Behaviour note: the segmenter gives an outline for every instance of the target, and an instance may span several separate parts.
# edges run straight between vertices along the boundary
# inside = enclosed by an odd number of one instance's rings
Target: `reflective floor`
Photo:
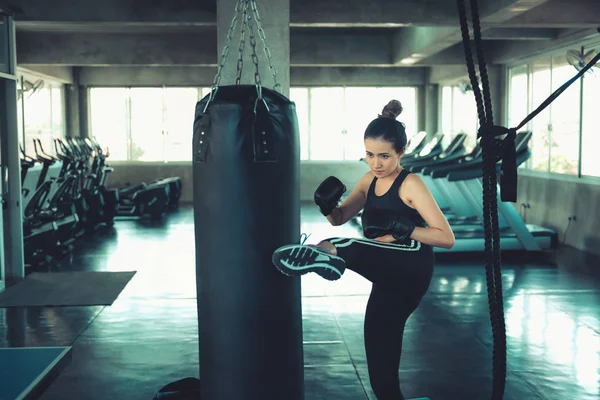
[[[193,216],[191,208],[184,208],[168,216],[161,222],[119,221],[113,229],[100,232],[79,243],[72,255],[55,266],[54,270],[137,270],[136,274],[111,307],[26,308],[0,309],[0,347],[73,345],[73,360],[46,392],[42,399],[150,399],[161,386],[184,377],[198,375]],[[508,344],[508,372],[505,400],[549,399],[576,400],[598,399],[600,394],[600,284],[598,260],[570,249],[562,249],[552,256],[553,263],[528,263],[505,259],[503,276]],[[491,362],[492,346],[484,268],[480,260],[461,261],[438,258],[434,279],[426,297],[408,322],[400,371],[406,397],[429,397],[433,400],[489,399],[491,390]],[[369,282],[348,270],[341,280],[332,283],[311,275],[303,277],[303,305],[306,400],[376,399],[369,386],[362,334],[364,312],[370,288]],[[303,210],[303,232],[312,233],[309,243],[330,236],[357,236],[355,226],[330,227],[314,209]]]

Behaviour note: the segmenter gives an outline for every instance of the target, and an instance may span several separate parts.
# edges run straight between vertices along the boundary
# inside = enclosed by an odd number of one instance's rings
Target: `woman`
[[[339,200],[347,187],[335,177],[328,177],[315,192],[315,202],[329,222],[335,226],[345,224],[361,210],[364,239],[331,237],[315,245],[286,245],[273,252],[273,263],[284,274],[294,276],[315,272],[329,280],[339,279],[347,267],[373,282],[366,310],[364,326],[364,338],[370,381],[374,392],[379,400],[404,400],[400,387],[398,374],[404,329],[407,319],[414,311],[429,288],[433,271],[434,259],[433,246],[451,248],[454,243],[454,235],[447,221],[427,187],[419,177],[401,168],[400,163],[407,141],[404,125],[395,119],[403,110],[399,101],[393,99],[384,108],[382,114],[367,126],[364,137],[366,160],[370,168],[344,202],[338,207]]]

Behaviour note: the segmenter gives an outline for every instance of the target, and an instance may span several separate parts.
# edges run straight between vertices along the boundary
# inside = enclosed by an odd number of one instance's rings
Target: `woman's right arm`
[[[366,201],[366,197],[369,186],[373,176],[371,172],[367,172],[359,181],[353,190],[340,206],[336,207],[326,218],[333,226],[339,226],[345,224],[362,210]]]

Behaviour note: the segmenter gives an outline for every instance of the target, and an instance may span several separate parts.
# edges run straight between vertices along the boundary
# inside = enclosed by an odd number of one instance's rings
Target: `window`
[[[562,174],[583,175],[600,176],[600,168],[595,160],[593,152],[598,142],[594,120],[600,95],[598,93],[600,86],[596,72],[585,76],[574,82],[548,106],[531,120],[524,129],[530,129],[534,134],[529,144],[532,155],[526,167],[539,171]],[[508,116],[509,126],[515,126],[529,113],[536,109],[556,90],[576,75],[577,71],[567,60],[567,51],[577,47],[570,47],[532,61],[526,65],[509,70]],[[582,49],[585,53],[594,47]]]
[[[24,113],[23,109],[24,103],[22,86],[20,82],[18,82],[17,85],[18,98],[17,103],[17,123],[19,135],[19,144],[21,149],[25,150],[24,129]]]
[[[453,133],[463,133],[468,135],[468,141],[466,141],[465,145],[471,148],[475,146],[477,138],[477,133],[479,125],[479,121],[477,111],[477,107],[474,95],[472,89],[466,90],[460,86],[453,88]]]
[[[145,88],[91,88],[90,93],[91,115],[91,134],[104,146],[109,147],[111,160],[164,161],[190,161],[193,118],[197,101],[210,93],[210,88]],[[289,98],[295,102],[299,128],[300,154],[302,160],[358,160],[364,156],[363,134],[368,123],[379,115],[384,105],[392,99],[401,100],[404,110],[398,119],[405,124],[408,138],[417,131],[416,89],[411,87],[391,88],[367,88],[321,87],[317,88],[291,88]]]
[[[300,155],[302,160],[308,159],[310,142],[310,136],[309,134],[310,130],[309,93],[309,89],[305,88],[290,88],[290,98],[296,105],[296,111],[298,122],[300,149]]]
[[[51,119],[52,127],[52,133],[54,137],[61,137],[64,135],[65,127],[65,109],[63,91],[63,86],[57,87],[52,86],[51,91],[51,109],[52,115]]]
[[[549,171],[549,165],[551,134],[551,104],[530,121],[527,128],[533,133],[529,145],[532,155],[527,165],[534,170],[542,171],[546,172]],[[511,121],[511,127],[515,126],[531,112],[538,108],[548,97],[552,93],[551,68],[551,59],[550,57],[532,62],[530,83],[531,87],[531,103],[525,115],[518,121]]]
[[[310,139],[309,156],[311,160],[345,160],[345,129],[344,112],[345,108],[344,99],[344,88],[337,88],[314,88],[310,89],[311,94],[310,109]]]
[[[525,65],[510,70],[509,92],[508,117],[509,123],[507,124],[511,127],[517,126],[527,115],[528,109],[528,77],[527,73],[528,67]]]
[[[34,143],[34,139],[39,139],[42,147],[39,151],[54,156],[54,138],[64,137],[65,127],[64,115],[65,111],[64,102],[63,86],[55,82],[41,80],[23,76],[22,83],[18,83],[18,102],[17,106],[19,137],[20,144],[27,155],[34,158],[36,154]]]
[[[164,137],[164,156],[166,161],[175,161],[182,160],[191,161],[192,157],[191,144],[191,133],[193,125],[196,104],[198,100],[198,90],[193,88],[166,88],[164,92],[164,126],[165,130]]]
[[[130,88],[131,116],[130,120],[131,128],[130,151],[130,160],[141,161],[165,161],[164,144],[164,132],[163,88]],[[191,137],[191,133],[187,136]]]
[[[24,100],[25,130],[25,151],[30,156],[35,156],[35,152],[34,139],[39,139],[43,148],[46,153],[50,152],[51,146],[53,129],[52,118],[52,92],[50,88],[42,88],[30,94],[25,94]]]
[[[551,105],[551,135],[550,158],[550,172],[574,174],[578,173],[580,117],[580,82],[578,81],[569,86]],[[561,54],[553,58],[552,74],[552,91],[556,90],[577,73],[576,69],[567,63],[565,54]]]
[[[395,99],[400,101],[403,107],[403,111],[397,119],[405,125],[407,136],[409,138],[416,133],[417,128],[416,123],[417,118],[416,113],[416,91],[412,88],[368,88],[348,87],[345,91],[345,118],[344,139],[343,143],[344,149],[344,159],[351,160],[357,160],[365,156],[365,151],[363,142],[364,132],[368,124],[380,114],[383,108],[390,100]]]
[[[90,92],[91,114],[91,133],[101,145],[109,148],[111,160],[129,161],[157,162],[191,161],[191,139],[195,107],[198,100],[210,93],[210,88],[145,88],[92,88]]]
[[[600,162],[597,154],[600,147],[600,128],[597,121],[598,107],[600,103],[600,68],[593,68],[594,74],[586,73],[583,77],[583,98],[582,109],[583,113],[582,126],[582,146],[581,169],[582,175],[600,177]]]
[[[91,116],[90,114],[91,131],[91,135],[95,137],[101,146],[108,148],[110,160],[129,160],[129,118],[128,95],[128,89],[122,88],[95,88],[90,91]]]
[[[464,144],[468,151],[472,150],[477,143],[477,134],[479,123],[475,98],[472,90],[465,83],[455,86],[444,86],[442,89],[442,124],[440,133],[444,134],[442,143],[447,146],[458,133],[469,135]]]

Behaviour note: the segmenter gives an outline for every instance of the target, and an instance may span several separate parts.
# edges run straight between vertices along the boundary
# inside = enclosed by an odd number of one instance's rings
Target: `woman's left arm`
[[[412,205],[419,213],[428,225],[428,228],[416,227],[411,236],[412,239],[416,240],[428,245],[449,249],[453,247],[455,240],[454,234],[448,222],[428,188],[419,176],[414,174],[411,174],[406,177],[405,183],[406,194]]]
[[[414,174],[410,174],[406,178],[403,184],[406,196],[410,202],[412,207],[416,209],[428,225],[428,228],[416,227],[410,237],[415,240],[428,245],[449,249],[453,247],[455,240],[454,234],[448,222],[431,193],[420,177]],[[380,241],[393,241],[394,239],[390,234],[377,239]]]

